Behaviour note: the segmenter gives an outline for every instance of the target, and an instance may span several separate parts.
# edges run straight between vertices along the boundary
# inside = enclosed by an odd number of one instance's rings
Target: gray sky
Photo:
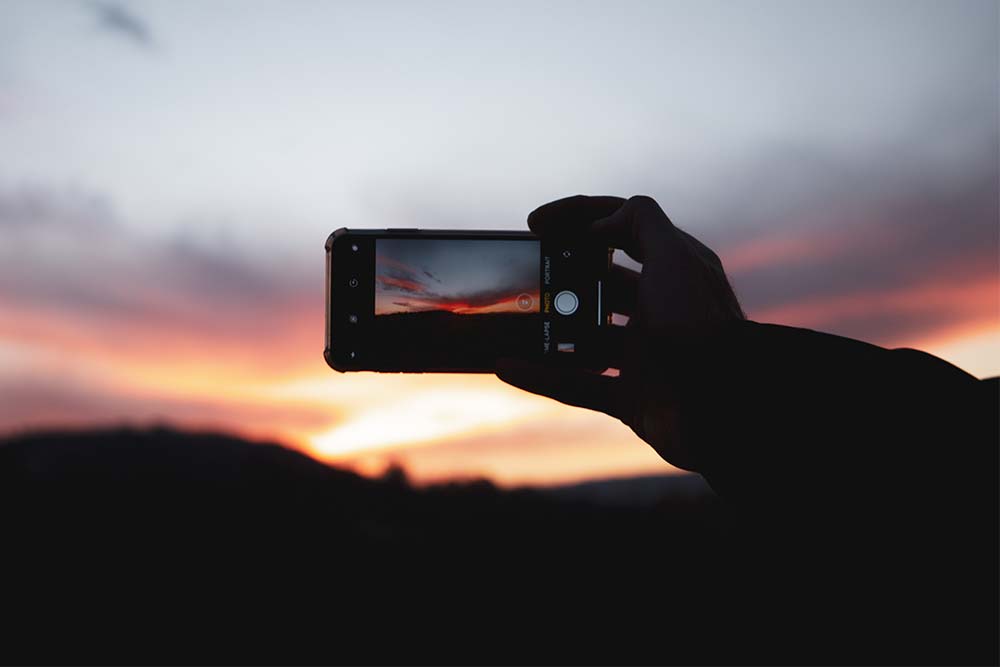
[[[799,302],[911,287],[930,276],[964,281],[963,272],[997,276],[998,3],[988,1],[740,2],[209,2],[182,0],[131,2],[5,0],[0,10],[0,215],[23,228],[54,207],[73,220],[67,202],[85,202],[89,217],[103,218],[113,248],[176,248],[217,266],[211,281],[253,273],[286,289],[320,290],[322,240],[336,226],[475,227],[522,228],[526,213],[547,200],[579,192],[653,195],[675,221],[719,249],[749,310],[768,314]],[[887,343],[969,314],[895,312],[875,307],[860,313],[804,322]],[[6,251],[22,260],[22,269],[6,268],[7,286],[33,280],[30,249],[43,247],[24,231]],[[80,273],[98,271],[83,256]]]

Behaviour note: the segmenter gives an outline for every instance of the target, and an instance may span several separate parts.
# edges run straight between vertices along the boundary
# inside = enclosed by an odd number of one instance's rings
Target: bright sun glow
[[[990,377],[1000,375],[1000,324],[967,334],[953,336],[931,341],[922,346],[915,346],[950,362],[980,378]]]
[[[413,394],[380,401],[370,409],[362,409],[352,414],[345,423],[312,438],[315,454],[324,458],[331,458],[366,450],[426,442],[439,442],[457,436],[510,426],[536,417],[545,410],[547,404],[527,395],[521,396],[506,390],[482,390],[474,391],[440,388],[421,394]]]

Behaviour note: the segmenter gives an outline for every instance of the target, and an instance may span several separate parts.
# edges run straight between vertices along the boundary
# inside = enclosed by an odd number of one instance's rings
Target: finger
[[[702,261],[714,271],[724,275],[724,269],[721,260],[715,252],[696,238],[691,235],[680,228],[676,228],[677,232],[689,245]]]
[[[724,269],[722,262],[716,253],[696,238],[678,228],[677,231],[680,235],[700,258],[703,264],[711,273],[711,278],[715,285],[719,312],[723,317],[737,319],[746,319],[746,315],[741,307]]]
[[[676,246],[678,242],[675,228],[669,218],[652,198],[645,196],[634,196],[618,209],[604,218],[594,221],[590,229],[596,240],[606,243],[610,247],[620,248],[638,262],[644,263],[649,255],[672,245]]]
[[[607,280],[608,284],[607,297],[607,308],[612,312],[629,316],[633,316],[637,308],[640,274],[636,271],[616,264],[611,267]]]
[[[496,375],[505,382],[528,392],[549,397],[566,404],[602,412],[618,418],[619,412],[617,395],[618,379],[579,369],[552,367],[516,359],[502,359],[497,364]]]
[[[610,325],[600,327],[597,332],[600,360],[608,366],[620,369],[625,360],[628,330],[625,326]]]
[[[532,211],[528,217],[528,226],[536,235],[546,237],[557,237],[576,236],[587,232],[591,223],[611,214],[626,202],[623,198],[611,196],[593,196],[577,195],[548,203]]]

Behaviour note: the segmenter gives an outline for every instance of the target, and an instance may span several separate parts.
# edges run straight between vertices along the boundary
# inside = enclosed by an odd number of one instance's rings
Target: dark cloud
[[[146,22],[120,4],[107,2],[95,2],[90,5],[95,13],[101,28],[111,33],[122,37],[143,48],[151,48],[154,44],[153,35]]]
[[[37,188],[22,188],[14,191],[0,191],[0,228],[4,233],[19,227],[32,227],[45,226],[68,227],[78,230],[106,229],[115,224],[113,211],[107,201],[93,194],[76,191],[55,191]]]
[[[35,372],[31,374],[8,374],[0,380],[0,434],[37,427],[50,428],[54,426],[82,426],[131,422],[151,423],[167,419],[190,425],[238,426],[250,430],[270,429],[275,424],[302,429],[322,428],[336,422],[340,417],[328,407],[307,407],[276,404],[272,402],[236,400],[226,397],[216,399],[137,395],[134,390],[119,390],[69,377],[65,374]]]
[[[795,217],[777,222],[768,232],[774,235],[796,235],[817,246],[814,254],[806,254],[800,259],[793,254],[772,265],[763,265],[736,271],[737,281],[755,307],[767,307],[807,298],[820,298],[879,289],[901,288],[923,282],[930,276],[944,282],[970,278],[996,267],[998,237],[997,218],[997,185],[981,181],[968,183],[959,193],[936,193],[931,184],[908,193],[887,193],[886,199],[857,206],[845,192],[843,205],[828,204],[823,211],[824,224],[817,228],[797,229]],[[816,216],[802,211],[803,219]]]
[[[190,341],[228,339],[233,347],[301,340],[304,323],[316,321],[316,332],[321,328],[323,283],[309,269],[297,263],[284,265],[268,258],[244,252],[234,243],[225,248],[207,246],[185,238],[149,238],[117,220],[111,207],[98,198],[79,194],[34,190],[29,193],[0,191],[0,288],[5,312],[0,314],[0,323],[9,322],[19,312],[63,322],[71,319],[74,330],[97,332],[106,340],[128,343],[137,336]],[[261,364],[271,355],[261,353]]]
[[[786,151],[744,167],[725,182],[725,193],[705,206],[712,212],[689,227],[717,251],[728,266],[735,286],[749,314],[808,312],[802,321],[793,322],[883,344],[916,339],[935,330],[990,320],[1000,324],[1000,306],[995,297],[971,303],[967,297],[989,281],[1000,286],[1000,169],[997,158],[1000,141],[995,128],[979,128],[976,141],[950,147],[959,160],[916,159],[919,151],[898,150],[857,162],[803,151]],[[938,296],[921,304],[920,293],[933,292]],[[953,304],[942,293],[954,294]]]
[[[437,295],[428,290],[425,284],[417,280],[409,273],[409,277],[397,271],[390,271],[382,275],[378,275],[375,279],[377,287],[380,291],[395,292],[417,296],[436,297]]]

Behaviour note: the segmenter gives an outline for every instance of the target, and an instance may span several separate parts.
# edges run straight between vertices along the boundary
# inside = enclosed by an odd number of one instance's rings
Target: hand
[[[665,343],[696,340],[729,322],[746,319],[716,254],[692,236],[676,228],[652,197],[638,196],[630,198],[576,196],[545,204],[528,216],[529,228],[541,237],[581,236],[623,250],[642,265],[641,274],[614,264],[609,281],[608,296],[612,311],[629,317],[627,327],[611,326],[608,354],[621,373],[616,377],[585,370],[558,368],[517,360],[501,360],[496,375],[514,386],[576,406],[600,411],[621,419],[671,464],[688,470],[697,470],[696,439],[685,424],[682,406],[683,386],[677,386],[662,363]]]

